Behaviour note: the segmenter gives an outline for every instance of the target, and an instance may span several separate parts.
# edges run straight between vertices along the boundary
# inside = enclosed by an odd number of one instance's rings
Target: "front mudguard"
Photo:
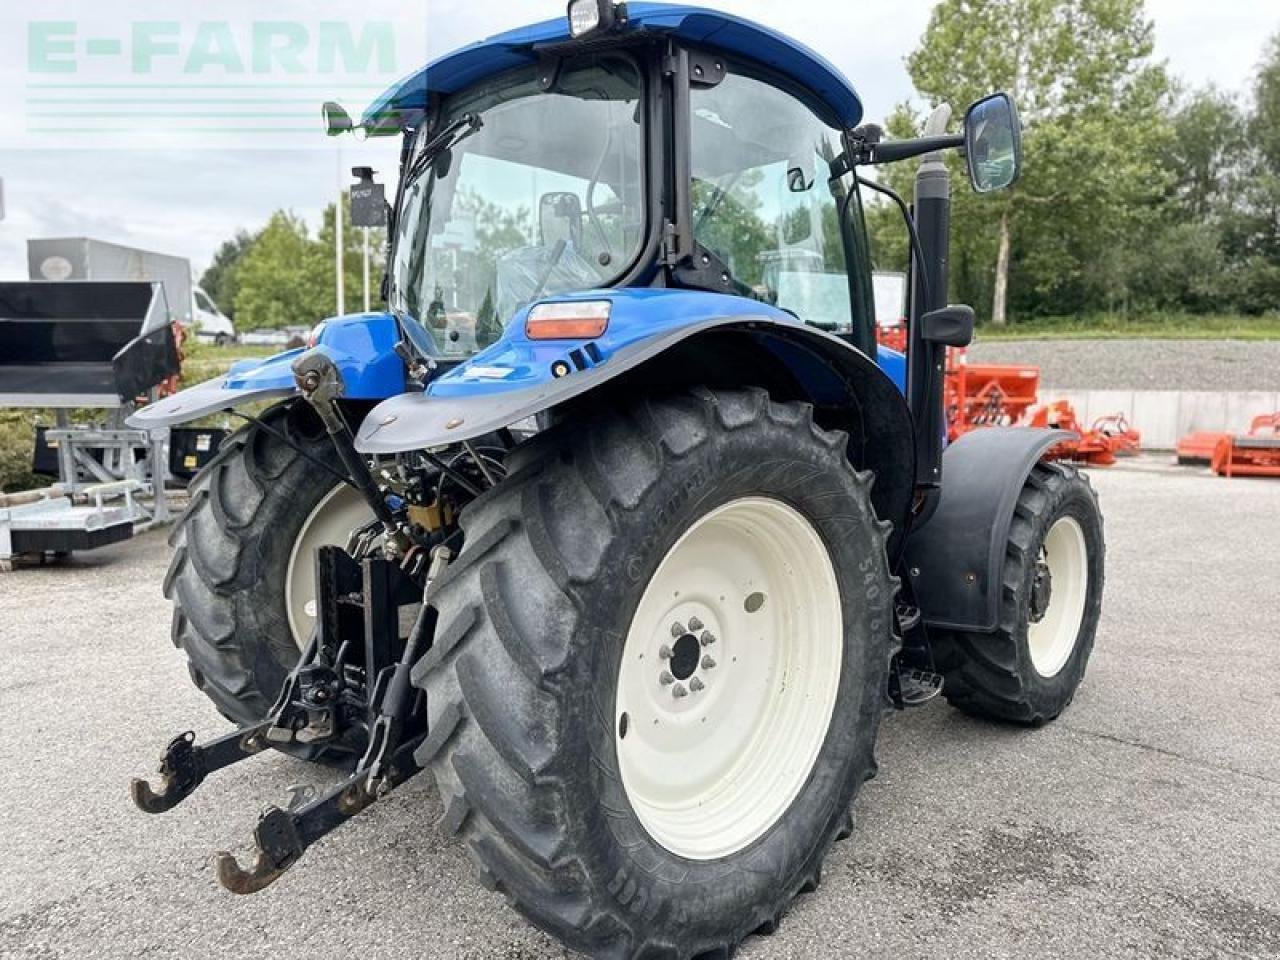
[[[343,378],[343,398],[351,400],[382,400],[401,393],[406,389],[404,363],[394,351],[400,335],[396,318],[389,314],[361,314],[326,320],[313,335],[315,348],[326,354],[337,366]],[[299,348],[261,360],[242,360],[233,365],[227,375],[204,383],[142,408],[128,419],[129,426],[140,429],[158,429],[176,425],[255,402],[296,395],[292,364],[305,349]]]
[[[909,534],[905,549],[905,565],[915,599],[927,626],[973,632],[991,632],[997,627],[1005,553],[1016,502],[1030,473],[1046,450],[1078,435],[1062,430],[1021,428],[987,428],[967,433],[945,450],[940,500],[931,517]]]
[[[136,429],[154,430],[183,424],[223,411],[229,410],[255,402],[288,396],[297,392],[291,382],[288,386],[261,385],[232,387],[228,377],[220,377],[195,386],[140,409],[127,419],[127,425]]]

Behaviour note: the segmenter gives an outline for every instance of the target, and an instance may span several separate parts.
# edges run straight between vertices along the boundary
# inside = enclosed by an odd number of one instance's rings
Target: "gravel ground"
[[[776,935],[746,942],[745,958],[1280,957],[1280,673],[1276,667],[1276,605],[1249,601],[1273,575],[1280,536],[1280,482],[1232,480],[1140,459],[1094,476],[1108,517],[1109,575],[1105,612],[1093,663],[1075,704],[1060,721],[1036,732],[980,723],[937,704],[888,720],[879,751],[882,771],[856,801],[857,830],[829,858],[822,888],[798,901]],[[318,782],[325,774],[274,754],[217,775],[175,813],[149,818],[130,807],[125,790],[130,776],[148,773],[168,736],[192,726],[210,736],[226,726],[188,682],[180,657],[168,642],[168,609],[158,590],[167,557],[162,535],[154,534],[62,567],[0,575],[0,862],[0,957],[134,958],[139,956],[325,958],[556,958],[566,954],[473,881],[464,851],[433,826],[442,812],[434,788],[421,777],[309,852],[290,875],[256,897],[239,899],[216,888],[208,851],[246,840],[257,811],[296,782]]]
[[[969,353],[975,363],[1030,363],[1041,367],[1043,383],[1061,389],[1129,389],[1221,391],[1280,391],[1280,342],[1272,341],[1144,340],[1039,340],[978,342]]]

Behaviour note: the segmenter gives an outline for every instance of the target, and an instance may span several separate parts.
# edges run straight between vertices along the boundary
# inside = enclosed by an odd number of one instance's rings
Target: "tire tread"
[[[436,600],[443,642],[413,669],[413,682],[426,693],[432,716],[431,733],[415,757],[433,772],[446,810],[441,824],[463,840],[483,883],[502,892],[531,922],[593,957],[660,957],[676,960],[729,955],[751,931],[775,928],[791,899],[820,883],[820,864],[831,844],[853,832],[850,812],[834,812],[813,860],[790,891],[779,891],[779,900],[746,917],[734,942],[679,944],[653,938],[628,904],[635,893],[625,882],[601,888],[574,852],[563,816],[568,759],[554,742],[541,742],[555,726],[559,685],[569,650],[544,649],[536,638],[581,629],[574,591],[590,588],[593,562],[564,556],[568,521],[544,481],[572,441],[552,431],[531,442],[536,452],[516,451],[510,477],[469,506],[461,518],[468,546],[437,583]],[[849,471],[860,490],[869,491],[871,474],[857,474],[844,456],[845,437],[819,429],[807,405],[774,403],[763,389],[717,393],[700,387],[683,396],[641,403],[587,435],[575,451],[573,489],[575,509],[597,519],[607,533],[642,501],[645,492],[718,428],[740,431],[765,418],[791,429],[807,429],[829,453],[832,468]],[[874,733],[883,704],[877,696],[864,712]],[[531,631],[542,618],[566,618],[560,630]],[[874,759],[868,746],[859,784],[874,774]],[[874,529],[882,555],[890,527],[876,522]],[[498,689],[506,696],[501,704],[492,699]],[[886,619],[892,603],[892,588],[886,598]],[[897,650],[885,648],[885,664]]]

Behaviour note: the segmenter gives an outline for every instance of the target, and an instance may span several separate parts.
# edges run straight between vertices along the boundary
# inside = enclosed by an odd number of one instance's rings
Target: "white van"
[[[213,342],[219,345],[234,342],[236,334],[231,320],[223,314],[205,291],[196,285],[193,289],[194,308],[192,317],[195,334],[199,339]]]

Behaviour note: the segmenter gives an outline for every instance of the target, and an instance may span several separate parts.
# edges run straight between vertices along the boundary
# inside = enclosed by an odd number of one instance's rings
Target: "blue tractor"
[[[237,729],[207,743],[182,734],[163,753],[160,784],[134,781],[134,801],[153,814],[174,807],[214,771],[272,748],[346,769],[331,791],[266,810],[255,827],[256,861],[218,856],[220,882],[249,894],[278,879],[310,845],[420,771],[430,770],[441,794],[444,828],[465,843],[483,881],[571,948],[599,957],[728,956],[748,934],[771,931],[797,893],[813,889],[831,844],[851,833],[850,803],[869,776],[882,714],[944,696],[967,713],[1032,726],[1054,719],[1070,702],[1085,670],[1101,609],[1104,545],[1098,502],[1083,475],[1041,458],[1061,433],[991,428],[945,446],[944,350],[971,341],[974,311],[946,304],[950,183],[942,152],[961,149],[978,192],[1007,187],[1019,173],[1020,133],[1013,102],[998,93],[968,108],[961,133],[947,133],[944,110],[920,139],[884,141],[850,84],[821,56],[758,24],[697,7],[573,0],[565,17],[497,36],[435,61],[381,97],[358,122],[327,106],[329,128],[403,137],[382,313],[327,319],[304,349],[235,366],[226,376],[144,409],[133,422],[157,428],[232,409],[248,421],[197,479],[172,541],[173,642],[187,655],[192,678]],[[903,209],[912,247],[907,354],[877,348],[864,196],[884,192]],[[870,166],[921,157],[911,204],[864,174]]]

